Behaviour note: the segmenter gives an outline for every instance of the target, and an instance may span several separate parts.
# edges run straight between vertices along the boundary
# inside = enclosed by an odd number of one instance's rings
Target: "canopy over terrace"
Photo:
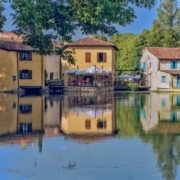
[[[101,68],[94,66],[93,66],[83,70],[76,69],[72,70],[65,71],[68,75],[68,85],[71,86],[97,86],[108,85],[112,85],[112,73]]]

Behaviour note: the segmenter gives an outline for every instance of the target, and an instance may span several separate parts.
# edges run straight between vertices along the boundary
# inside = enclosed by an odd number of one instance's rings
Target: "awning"
[[[66,71],[67,74],[78,75],[95,75],[93,74],[100,75],[108,75],[113,74],[109,71],[107,71],[101,68],[94,66],[88,68],[87,69],[81,70],[76,69],[72,70],[70,70]]]

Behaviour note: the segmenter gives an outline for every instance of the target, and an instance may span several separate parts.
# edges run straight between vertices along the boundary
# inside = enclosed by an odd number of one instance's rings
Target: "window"
[[[90,63],[91,61],[91,53],[87,52],[85,54],[85,61],[86,63]]]
[[[85,122],[85,129],[89,130],[90,128],[91,130],[91,120],[87,119]]]
[[[151,68],[151,61],[149,64],[149,68]]]
[[[180,106],[180,95],[178,95],[177,98],[177,106]]]
[[[31,61],[32,59],[32,52],[28,51],[24,51],[20,52],[20,60],[23,61]]]
[[[171,122],[177,122],[178,120],[177,112],[176,111],[172,111],[171,114]]]
[[[97,124],[97,128],[100,129],[106,129],[106,121],[104,120],[98,120]]]
[[[23,104],[19,106],[20,113],[25,114],[32,113],[32,105],[30,104]]]
[[[20,79],[32,79],[32,71],[30,70],[20,70],[20,74],[18,75],[20,75]]]
[[[107,57],[106,53],[98,53],[97,56],[97,62],[101,62],[99,63],[103,62],[106,62],[107,61]]]
[[[18,133],[24,134],[32,132],[32,123],[20,123],[18,127]]]
[[[140,70],[145,71],[146,67],[146,63],[142,63],[141,65],[140,63]]]
[[[166,76],[161,76],[161,81],[162,83],[166,83]]]
[[[54,73],[52,71],[50,74],[50,80],[53,80],[54,77]]]
[[[177,69],[177,61],[173,60],[171,63],[171,69]]]
[[[166,107],[166,99],[162,99],[161,102],[161,107]]]
[[[12,105],[13,109],[17,108],[16,107],[16,103],[14,101]]]
[[[13,74],[12,79],[13,82],[16,81],[16,76],[14,75]]]

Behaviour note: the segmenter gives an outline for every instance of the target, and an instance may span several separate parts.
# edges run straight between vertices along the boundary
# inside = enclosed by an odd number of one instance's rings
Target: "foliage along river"
[[[180,173],[180,94],[158,93],[160,94],[153,93],[151,94],[121,94],[113,96],[108,94],[99,96],[89,95],[80,96],[74,95],[67,95],[60,97],[32,96],[20,96],[0,94],[0,179],[35,179],[40,180],[53,179],[78,180],[105,179],[109,180],[130,179],[130,180],[153,179],[178,179]]]

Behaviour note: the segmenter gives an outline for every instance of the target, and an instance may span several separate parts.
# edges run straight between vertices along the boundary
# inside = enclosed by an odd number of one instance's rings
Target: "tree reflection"
[[[165,95],[153,94],[146,95],[144,94],[134,95],[128,94],[130,95],[125,95],[116,97],[116,110],[117,126],[119,130],[119,137],[125,137],[130,138],[139,136],[143,142],[152,144],[153,150],[157,156],[157,164],[161,173],[163,178],[167,180],[172,180],[176,179],[177,173],[177,169],[180,163],[180,133],[177,122],[175,123],[171,119],[172,116],[168,116],[167,121],[161,121],[158,118],[158,124],[152,123],[155,119],[154,118],[159,117],[159,112],[173,112],[174,103],[173,99],[178,99],[175,97],[179,95],[163,94]],[[142,125],[143,123],[141,117],[143,112],[144,120],[148,120],[147,124],[151,127],[147,130],[149,131],[144,131]],[[168,99],[164,107],[164,99]],[[176,106],[176,112],[180,108]],[[165,123],[164,127],[161,123]],[[165,130],[161,129],[165,127]],[[155,126],[157,127],[152,127],[152,125]]]
[[[141,95],[124,94],[117,97],[115,97],[116,107],[116,116],[117,128],[119,131],[119,136],[129,138],[136,136],[138,136],[141,134],[143,134],[142,126],[140,122],[139,115],[139,114],[141,103],[140,99],[142,98]]]

